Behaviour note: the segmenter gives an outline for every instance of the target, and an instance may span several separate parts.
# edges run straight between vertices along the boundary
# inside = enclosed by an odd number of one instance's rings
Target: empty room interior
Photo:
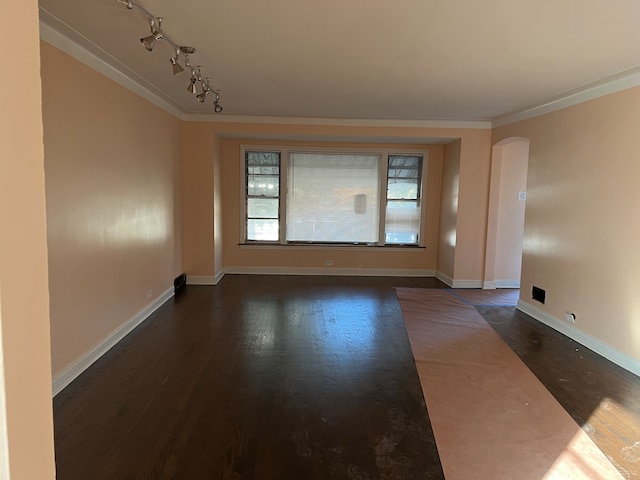
[[[0,478],[13,480],[186,479],[589,479],[640,478],[640,152],[640,4],[631,1],[533,2],[308,1],[29,0],[4,4],[0,33],[5,49],[5,74],[0,77],[0,122]]]

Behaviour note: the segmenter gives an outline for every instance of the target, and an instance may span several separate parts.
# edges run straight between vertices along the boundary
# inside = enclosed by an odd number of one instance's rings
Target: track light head
[[[210,90],[204,90],[204,91],[197,95],[196,97],[200,103],[204,103],[206,99],[210,92]]]
[[[220,113],[223,111],[223,107],[219,104],[220,96],[220,90],[214,90],[215,98],[213,105],[214,105],[214,112],[216,113]]]
[[[210,78],[206,77],[206,82],[202,81],[200,75],[200,69],[199,72],[199,78],[201,82],[202,89],[201,93],[197,95],[197,99],[202,103],[204,103],[206,99],[207,96],[211,93],[210,82]]]
[[[180,51],[178,50],[177,49],[175,57],[170,58],[170,62],[172,66],[173,74],[176,75],[182,73],[185,69],[178,63]]]
[[[190,79],[190,82],[187,87],[187,91],[192,94],[196,94],[197,92],[197,85],[196,87],[197,80],[193,73]]]
[[[151,52],[154,48],[158,40],[162,39],[162,34],[158,32],[155,32],[155,33],[146,37],[141,38],[140,41],[145,47],[147,50]]]
[[[150,53],[154,48],[157,42],[163,38],[163,34],[161,30],[161,23],[162,19],[159,17],[157,20],[158,24],[158,28],[155,27],[155,23],[156,23],[154,18],[150,18],[149,22],[150,24],[151,35],[141,38],[140,41]]]
[[[181,73],[185,70],[184,69],[180,64],[178,64],[174,58],[171,58],[170,61],[172,65],[173,74],[176,75]]]

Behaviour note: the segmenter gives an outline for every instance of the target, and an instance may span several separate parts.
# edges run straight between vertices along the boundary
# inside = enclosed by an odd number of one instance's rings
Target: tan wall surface
[[[458,206],[459,188],[460,164],[461,142],[458,140],[444,146],[440,211],[439,236],[438,241],[439,245],[438,249],[437,270],[450,278],[454,277],[456,247]]]
[[[222,197],[222,141],[216,136],[214,140],[214,159],[213,172],[214,180],[214,236],[214,274],[218,279],[223,275],[224,271],[223,244],[223,221],[224,207]]]
[[[54,377],[133,317],[159,295],[172,286],[173,278],[181,272],[179,220],[176,216],[179,206],[180,121],[55,48],[42,43],[43,104],[49,269],[51,320],[52,366]],[[153,291],[152,298],[146,298],[149,288]]]
[[[55,478],[49,326],[49,298],[47,282],[47,258],[43,146],[39,62],[38,4],[34,0],[21,2],[4,2],[0,23],[0,40],[4,46],[19,45],[19,55],[12,55],[10,71],[20,72],[18,82],[14,75],[0,74],[0,203],[0,478],[15,480],[47,480]]]
[[[640,176],[640,151],[638,147],[638,126],[640,122],[640,87],[636,87],[535,118],[494,129],[493,143],[515,135],[530,138],[530,149],[522,274],[521,299],[562,320],[566,311],[574,312],[578,319],[573,326],[636,360],[640,360],[640,275],[640,216],[638,212],[640,193],[637,183]],[[530,293],[533,284],[546,290],[546,305],[531,300]]]
[[[182,234],[182,250],[184,269],[187,275],[204,276],[214,276],[214,163],[216,139],[214,130],[210,124],[204,123],[182,123],[182,130]]]
[[[472,280],[480,283],[484,273],[484,259],[486,248],[486,234],[490,177],[491,135],[489,131],[477,130],[470,133],[461,139],[459,188],[455,261],[454,280]]]

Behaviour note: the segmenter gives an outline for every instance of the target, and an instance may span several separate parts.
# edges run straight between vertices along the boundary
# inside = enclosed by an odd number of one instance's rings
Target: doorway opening
[[[492,152],[490,189],[484,276],[483,285],[484,289],[507,288],[519,288],[520,284],[527,189],[527,175],[529,156],[529,140],[521,137],[511,137],[494,144]]]

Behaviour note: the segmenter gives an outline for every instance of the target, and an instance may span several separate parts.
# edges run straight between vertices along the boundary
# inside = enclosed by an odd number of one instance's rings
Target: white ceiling
[[[163,20],[163,30],[173,41],[198,48],[190,63],[203,65],[203,71],[222,92],[223,114],[382,119],[443,120],[488,120],[533,106],[626,71],[637,72],[640,65],[640,1],[634,0],[168,0],[138,0],[139,4]],[[147,52],[138,40],[150,32],[146,18],[136,10],[130,10],[113,0],[40,0],[42,20],[186,113],[212,113],[211,100],[202,106],[186,91],[188,73],[173,77],[169,60],[173,49],[161,41],[152,52]]]

